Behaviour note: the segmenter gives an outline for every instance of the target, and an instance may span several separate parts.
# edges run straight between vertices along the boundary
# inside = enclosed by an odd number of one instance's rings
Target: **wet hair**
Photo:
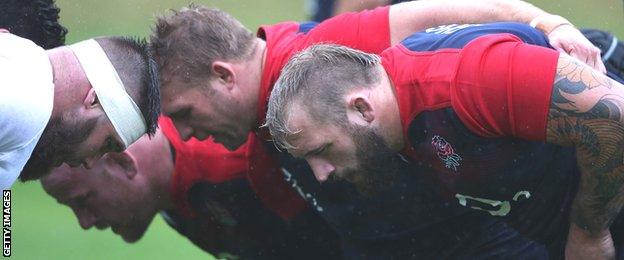
[[[283,69],[270,95],[266,120],[264,127],[268,127],[277,147],[289,149],[294,147],[285,140],[291,135],[296,133],[299,129],[290,129],[287,125],[294,102],[299,102],[300,108],[305,109],[316,122],[330,122],[343,126],[347,123],[346,106],[343,100],[344,95],[350,90],[361,87],[369,88],[380,81],[380,59],[377,55],[369,54],[343,46],[331,44],[319,44],[308,48],[292,57]]]
[[[0,28],[8,29],[11,33],[30,40],[45,49],[51,49],[65,44],[65,37],[68,30],[59,23],[59,14],[60,10],[55,4],[53,0],[2,0],[0,3]]]
[[[183,75],[186,82],[208,78],[212,76],[212,63],[216,60],[235,61],[242,60],[253,54],[253,45],[255,36],[237,20],[225,12],[220,10],[192,4],[178,11],[172,10],[170,15],[158,17],[152,31],[150,42],[162,77],[165,83],[174,75]]]
[[[125,86],[126,90],[140,109],[146,123],[147,129],[146,133],[150,136],[154,134],[158,126],[158,117],[160,113],[160,83],[156,64],[153,58],[147,42],[145,39],[127,37],[103,37],[96,39],[106,53]]]

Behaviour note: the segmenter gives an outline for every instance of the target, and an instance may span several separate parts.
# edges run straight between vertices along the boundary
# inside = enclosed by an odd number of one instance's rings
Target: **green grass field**
[[[38,182],[24,184],[18,183],[13,188],[13,245],[12,257],[19,259],[189,259],[209,257],[171,229],[157,216],[143,239],[134,244],[127,244],[108,230],[102,231],[92,230],[84,232],[78,225],[74,216],[69,208],[60,206],[43,192]],[[178,0],[56,0],[61,8],[62,23],[69,28],[68,43],[72,43],[85,38],[104,35],[130,35],[147,36],[155,15],[163,13],[166,9],[182,7],[190,1]],[[604,0],[599,3],[590,3],[584,0],[543,1],[529,1],[548,11],[566,16],[579,27],[592,27],[606,29],[615,33],[622,39],[624,38],[624,20],[622,0]],[[220,8],[231,13],[250,28],[255,28],[259,25],[286,20],[305,20],[303,0],[258,0],[254,1],[230,0],[194,1],[194,2]]]

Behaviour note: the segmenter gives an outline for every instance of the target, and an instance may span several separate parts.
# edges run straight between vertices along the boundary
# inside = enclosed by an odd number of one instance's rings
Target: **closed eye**
[[[325,152],[327,149],[331,144],[324,144],[324,145],[305,154],[304,157],[307,157],[313,155],[319,155]]]
[[[328,144],[325,145],[315,151],[315,154],[318,155],[322,154],[323,153],[326,151],[327,151],[327,150],[330,145]]]

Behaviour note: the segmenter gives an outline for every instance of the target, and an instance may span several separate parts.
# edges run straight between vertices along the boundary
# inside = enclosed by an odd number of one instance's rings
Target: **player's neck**
[[[248,83],[249,87],[249,95],[246,102],[249,102],[249,111],[245,111],[250,114],[249,121],[250,122],[246,122],[249,128],[249,131],[253,131],[256,127],[257,121],[257,109],[259,100],[261,93],[262,76],[263,74],[267,48],[266,47],[266,42],[260,38],[256,38],[254,45],[254,50],[252,54],[252,57],[247,65],[250,67],[246,71],[252,72],[249,76],[250,82]]]
[[[384,137],[390,148],[398,152],[402,150],[404,146],[404,142],[403,129],[399,111],[398,103],[394,86],[387,73],[384,69],[381,69],[380,99],[381,103],[387,105],[381,106],[380,117],[383,134]]]
[[[145,163],[149,164],[145,166],[150,168],[144,173],[150,174],[149,179],[150,184],[158,211],[164,210],[173,209],[174,207],[171,197],[171,186],[172,178],[174,173],[175,165],[172,148],[166,137],[159,129],[150,141],[154,144],[151,149],[144,151],[142,158],[150,158]]]

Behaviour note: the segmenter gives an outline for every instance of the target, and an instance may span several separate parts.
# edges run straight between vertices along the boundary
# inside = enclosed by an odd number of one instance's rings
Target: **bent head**
[[[128,242],[134,242],[141,238],[155,215],[160,211],[164,209],[162,205],[168,198],[167,190],[162,191],[162,187],[167,187],[173,170],[172,159],[162,158],[163,148],[167,148],[159,140],[160,136],[150,141],[147,136],[139,140],[125,152],[117,153],[109,153],[94,163],[91,169],[79,168],[72,168],[66,165],[57,168],[49,175],[42,178],[41,182],[45,191],[59,202],[71,208],[76,216],[81,227],[86,230],[94,227],[101,229],[111,227],[112,231],[121,236]]]
[[[223,11],[192,5],[163,17],[158,18],[151,37],[151,45],[158,65],[162,83],[162,99],[163,112],[172,119],[181,136],[185,141],[194,136],[201,141],[213,135],[217,142],[232,150],[242,145],[245,141],[251,125],[255,123],[255,114],[247,111],[255,111],[256,100],[249,90],[250,73],[246,64],[254,54],[256,37],[238,21]]]
[[[75,48],[61,47],[47,51],[54,70],[55,95],[52,116],[23,171],[20,176],[21,181],[36,179],[47,173],[53,168],[64,162],[72,166],[84,165],[87,167],[105,153],[122,151],[144,133],[153,134],[156,128],[160,107],[159,86],[155,64],[151,58],[146,42],[127,38],[115,37],[96,38],[95,48],[101,52],[99,56],[87,51],[77,56]],[[99,66],[104,63],[98,61],[95,66],[85,64],[91,58],[96,56],[110,61],[111,66]],[[92,75],[103,76],[99,78],[93,78]],[[113,94],[108,94],[114,89]]]
[[[335,45],[316,45],[294,56],[284,68],[278,81],[270,96],[266,123],[277,145],[287,149],[295,157],[305,158],[311,167],[317,179],[322,182],[331,179],[345,180],[354,184],[361,193],[372,194],[386,186],[398,169],[397,152],[388,145],[384,127],[380,126],[379,112],[385,104],[380,96],[385,94],[380,86],[383,82],[380,61],[377,56]]]

